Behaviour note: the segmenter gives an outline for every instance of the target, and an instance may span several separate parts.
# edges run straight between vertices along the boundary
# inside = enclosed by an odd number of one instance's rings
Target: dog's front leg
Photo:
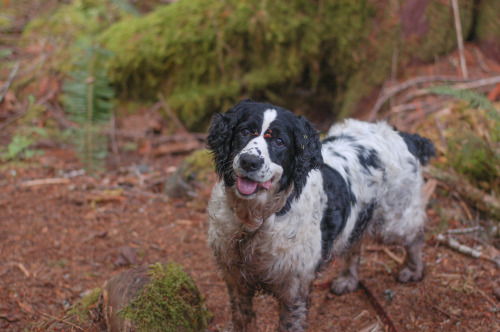
[[[299,290],[294,295],[291,291],[283,297],[279,299],[279,312],[280,316],[279,327],[279,331],[295,331],[293,332],[304,331],[307,329],[307,317],[311,301],[312,281],[307,286],[303,287],[302,285],[298,286]],[[294,290],[294,287],[289,288]]]
[[[232,331],[239,332],[250,331],[250,326],[255,316],[252,306],[252,302],[255,291],[241,278],[233,278],[233,276],[226,276],[225,279],[227,286],[230,300],[232,315]]]

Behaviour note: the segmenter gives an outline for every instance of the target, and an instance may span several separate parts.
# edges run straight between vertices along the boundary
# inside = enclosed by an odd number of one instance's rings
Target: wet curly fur
[[[398,276],[400,282],[419,281],[423,276],[422,252],[425,215],[421,167],[434,153],[434,146],[428,139],[415,135],[399,132],[384,123],[371,124],[350,119],[333,126],[324,140],[320,142],[318,133],[306,119],[280,107],[265,103],[243,100],[223,114],[216,115],[209,132],[208,147],[213,154],[216,172],[221,179],[214,187],[208,208],[209,220],[209,242],[228,288],[232,313],[232,328],[236,331],[249,331],[253,318],[252,299],[257,292],[264,291],[276,297],[279,303],[279,331],[302,331],[306,329],[313,282],[325,263],[341,255],[346,255],[346,265],[332,285],[332,291],[338,295],[357,289],[361,240],[366,233],[387,243],[400,243],[407,248],[407,259]]]

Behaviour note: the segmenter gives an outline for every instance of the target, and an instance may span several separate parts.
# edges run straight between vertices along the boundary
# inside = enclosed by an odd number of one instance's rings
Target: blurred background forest
[[[408,298],[382,304],[401,330],[435,329],[491,331],[499,327],[500,203],[500,2],[496,0],[223,0],[64,0],[0,0],[0,248],[5,264],[0,267],[0,329],[46,329],[68,321],[67,310],[107,278],[128,267],[172,258],[182,264],[198,283],[214,316],[208,330],[223,330],[228,319],[227,297],[206,246],[205,206],[215,177],[203,145],[212,114],[224,111],[244,97],[274,103],[306,116],[323,133],[334,122],[350,116],[369,121],[386,120],[401,130],[418,133],[435,141],[438,155],[426,171],[429,224],[427,244],[440,249],[426,257],[432,267],[424,286],[445,302],[429,307],[434,298],[423,298],[415,304]],[[330,330],[333,324],[347,331],[384,329],[379,313],[354,295],[334,305],[357,318],[366,309],[365,319],[347,321],[314,307],[312,315],[318,319],[312,330]],[[381,273],[391,268],[392,261],[372,245],[371,255]],[[67,329],[99,328],[73,315]],[[260,321],[263,331],[274,326],[273,310],[264,312]],[[389,282],[371,287],[384,296],[384,287],[396,287]],[[464,303],[463,294],[471,295],[475,303]],[[373,270],[372,263],[365,263],[366,271]],[[318,298],[328,291],[319,287]],[[468,269],[476,265],[476,276]]]

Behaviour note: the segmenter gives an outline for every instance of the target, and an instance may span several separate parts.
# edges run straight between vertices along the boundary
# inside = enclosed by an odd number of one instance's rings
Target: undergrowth
[[[106,75],[102,69],[103,63],[111,54],[95,46],[84,46],[83,52],[74,65],[75,69],[68,74],[69,77],[64,81],[63,90],[63,100],[67,110],[73,121],[81,126],[73,130],[74,134],[71,140],[76,147],[79,154],[80,158],[88,170],[93,171],[101,169],[105,158],[107,154],[107,136],[103,130],[104,126],[109,120],[111,113],[115,106],[113,101],[114,95],[114,90],[110,84]]]
[[[443,166],[452,168],[467,178],[474,185],[490,193],[500,196],[500,115],[494,104],[485,96],[478,92],[470,90],[456,90],[446,86],[441,86],[428,89],[434,93],[451,96],[463,102],[454,103],[453,114],[445,119],[447,129],[443,133],[446,144],[447,154]]]

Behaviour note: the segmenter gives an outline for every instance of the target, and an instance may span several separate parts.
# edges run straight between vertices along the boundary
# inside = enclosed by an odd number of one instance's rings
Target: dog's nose
[[[262,166],[264,162],[263,159],[255,155],[249,154],[242,154],[240,158],[240,164],[243,169],[248,172],[256,171],[257,170]]]

